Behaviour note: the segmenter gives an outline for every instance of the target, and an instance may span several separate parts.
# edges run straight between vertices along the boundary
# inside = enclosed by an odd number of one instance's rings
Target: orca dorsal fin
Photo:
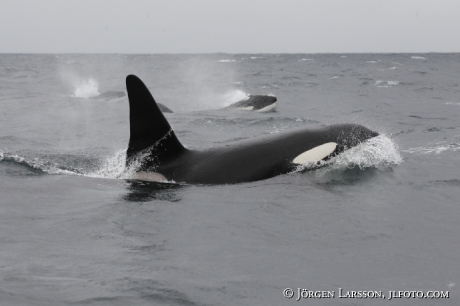
[[[128,75],[126,79],[126,85],[128,94],[130,111],[130,138],[127,153],[126,165],[130,164],[137,153],[149,150],[148,154],[151,158],[142,163],[140,170],[148,170],[149,167],[155,166],[154,162],[160,162],[177,156],[186,150],[179,141],[167,120],[164,116],[147,87],[136,75]]]

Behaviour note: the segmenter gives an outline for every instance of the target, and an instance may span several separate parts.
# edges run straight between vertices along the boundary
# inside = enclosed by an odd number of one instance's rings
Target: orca
[[[126,94],[122,91],[107,91],[92,98],[101,101],[106,101],[117,100],[122,98],[126,96]]]
[[[136,173],[131,178],[149,181],[160,181],[193,184],[231,184],[249,182],[267,179],[282,174],[287,174],[297,169],[300,165],[308,163],[316,163],[326,160],[379,134],[361,125],[353,124],[345,124],[333,125],[315,129],[296,129],[288,132],[275,134],[238,141],[216,148],[200,151],[187,149],[180,142],[146,86],[137,76],[129,75],[126,79],[126,83],[129,101],[130,138],[127,151],[126,162],[127,169],[135,169]]]
[[[245,110],[251,110],[259,112],[267,112],[275,110],[277,98],[275,96],[261,95],[250,95],[244,99],[230,105],[225,108],[233,108]],[[111,101],[120,99],[126,96],[125,92],[121,91],[108,91],[91,98],[100,101]],[[173,111],[169,108],[163,104],[157,103],[160,110],[164,113],[173,113]]]
[[[157,103],[158,106],[161,112],[162,111],[164,113],[173,113],[173,111],[164,105],[160,103]]]
[[[246,110],[261,112],[266,112],[273,111],[276,106],[277,99],[275,96],[261,95],[249,95],[248,98],[235,103],[225,108],[235,108],[239,109]]]
[[[276,107],[277,103],[277,99],[275,96],[261,95],[249,95],[247,98],[234,103],[224,108],[231,108],[245,110],[260,112],[268,112],[273,111]],[[164,113],[173,113],[173,111],[161,103],[157,103],[160,110]]]

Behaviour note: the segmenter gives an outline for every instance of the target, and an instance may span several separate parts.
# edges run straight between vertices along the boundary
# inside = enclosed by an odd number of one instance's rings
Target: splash
[[[243,91],[239,90],[232,90],[230,91],[229,91],[224,94],[223,95],[221,100],[223,100],[225,106],[228,106],[232,104],[243,100],[247,100],[249,98],[249,94]]]
[[[80,80],[75,86],[74,96],[80,98],[85,98],[85,99],[98,96],[100,94],[98,90],[98,83],[92,78],[90,78],[86,80]]]
[[[362,170],[368,168],[389,167],[400,164],[403,160],[399,152],[399,149],[396,143],[386,135],[383,134],[372,138],[326,161],[323,161],[318,164],[307,164],[299,166],[294,172],[312,169],[325,166],[334,170],[358,168]]]
[[[364,142],[359,145],[348,150],[331,159],[329,163],[335,166],[351,168],[358,167],[362,170],[363,169],[373,167],[389,167],[400,164],[403,160],[399,152],[399,149],[396,143],[386,135],[380,135]]]
[[[124,175],[125,171],[126,149],[116,151],[113,155],[103,160],[98,169],[92,172],[87,173],[86,176],[98,178],[112,178],[110,179],[120,178]]]

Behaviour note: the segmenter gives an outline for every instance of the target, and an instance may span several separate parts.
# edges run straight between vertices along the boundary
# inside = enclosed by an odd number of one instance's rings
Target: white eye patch
[[[314,163],[319,161],[330,155],[336,148],[338,143],[330,142],[316,147],[305,152],[297,156],[293,161],[294,164],[300,164]]]

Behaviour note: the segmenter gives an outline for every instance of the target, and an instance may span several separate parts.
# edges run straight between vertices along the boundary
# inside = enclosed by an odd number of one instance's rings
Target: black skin
[[[137,76],[129,75],[127,79],[127,87],[130,104],[130,128],[131,134],[127,152],[127,166],[136,161],[140,161],[138,171],[149,171],[161,173],[167,180],[195,184],[233,184],[267,179],[282,174],[286,174],[294,170],[298,166],[291,162],[299,155],[320,145],[330,142],[338,143],[336,149],[327,159],[379,134],[360,125],[352,124],[333,125],[317,129],[297,129],[292,131],[239,141],[221,147],[203,151],[189,150],[183,147],[175,135],[166,119],[158,107],[144,83]]]
[[[265,107],[274,103],[277,101],[277,98],[273,96],[261,95],[251,95],[247,98],[249,99],[244,100],[234,103],[227,107],[228,108],[243,108],[251,106],[255,107],[251,110],[257,110],[265,108]]]
[[[107,101],[124,97],[126,94],[122,91],[110,91],[103,93],[95,97],[94,98],[98,100],[105,100]]]
[[[277,101],[277,98],[273,96],[261,95],[250,95],[247,100],[242,100],[232,104],[225,108],[244,108],[249,106],[253,106],[254,108],[252,110],[256,111],[274,103]],[[173,111],[164,105],[160,103],[157,103],[158,106],[160,110],[164,113],[173,113]]]

